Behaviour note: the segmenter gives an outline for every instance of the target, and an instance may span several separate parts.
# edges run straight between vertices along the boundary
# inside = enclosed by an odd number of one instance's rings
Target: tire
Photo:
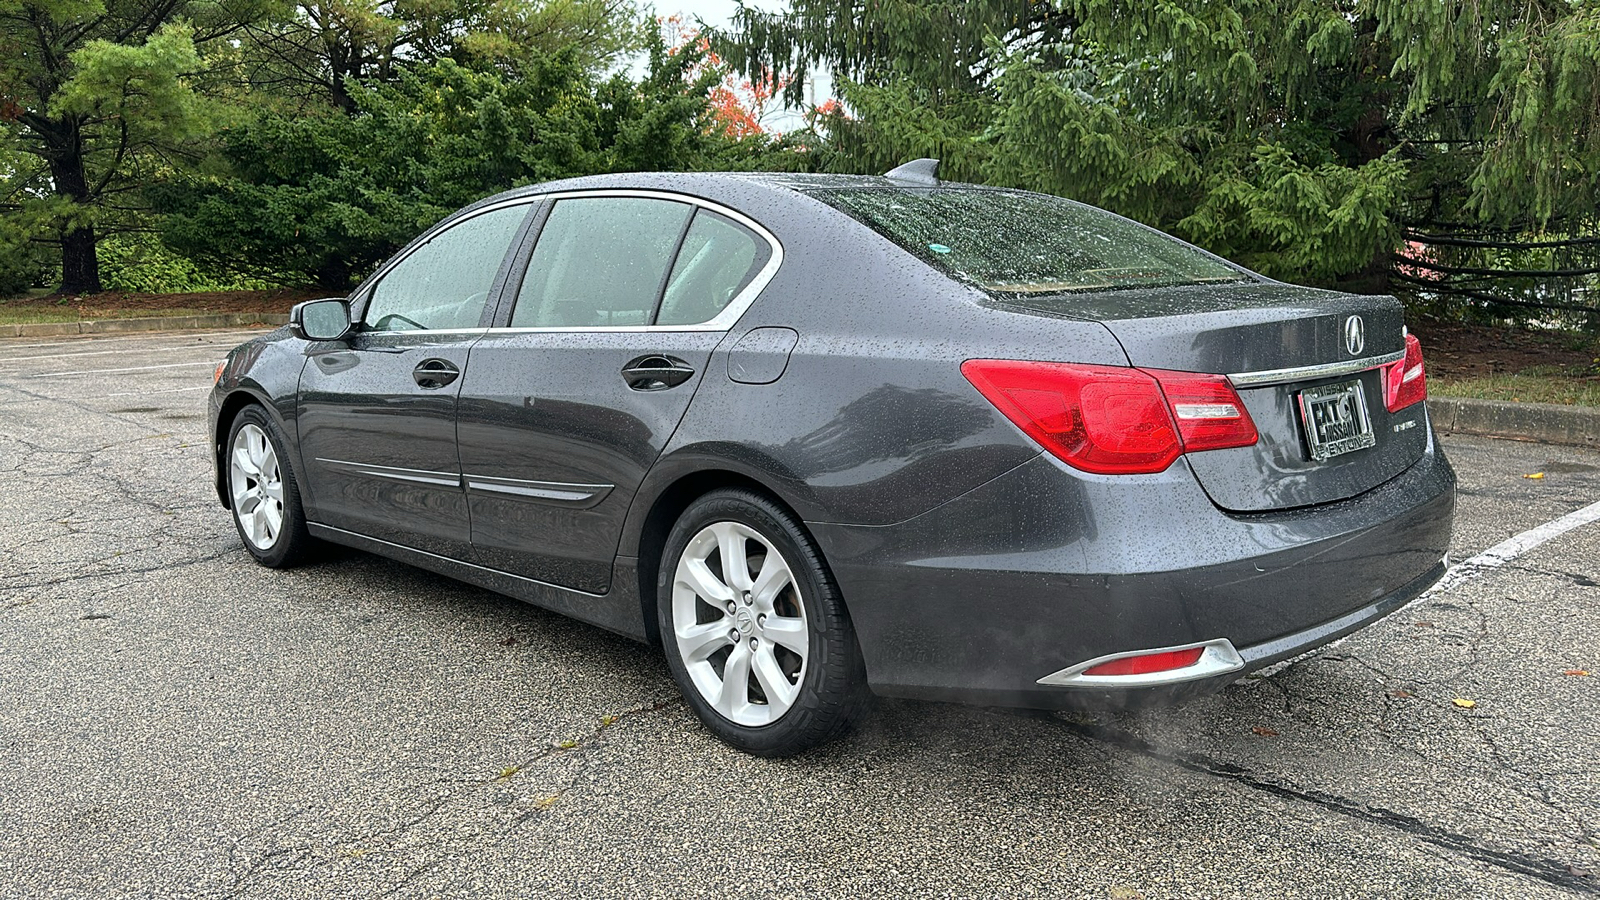
[[[821,555],[796,518],[762,494],[726,488],[701,496],[684,511],[667,536],[657,588],[658,619],[668,665],[685,699],[704,724],[723,741],[740,750],[766,757],[790,757],[830,741],[846,732],[865,706],[867,694],[864,670],[853,628],[838,590]],[[723,554],[743,555],[743,568],[723,566]]]
[[[287,568],[302,562],[308,557],[316,542],[307,529],[292,465],[285,451],[286,443],[277,425],[259,405],[250,405],[240,410],[231,425],[225,449],[226,481],[234,525],[246,548],[260,564],[273,568]]]

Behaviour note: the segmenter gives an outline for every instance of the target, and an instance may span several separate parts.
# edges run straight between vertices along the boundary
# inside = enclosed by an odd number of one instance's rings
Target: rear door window
[[[496,276],[515,235],[531,209],[526,203],[478,214],[445,228],[385,273],[372,292],[362,321],[369,331],[403,331],[477,328]]]
[[[542,228],[520,288],[510,323],[512,327],[597,327],[640,326],[651,324],[678,247],[696,207],[686,203],[653,198],[582,197],[558,200]]]
[[[697,213],[684,240],[665,290],[655,325],[691,325],[709,321],[724,309],[756,276],[771,257],[771,246],[747,228],[717,213],[702,208]]]

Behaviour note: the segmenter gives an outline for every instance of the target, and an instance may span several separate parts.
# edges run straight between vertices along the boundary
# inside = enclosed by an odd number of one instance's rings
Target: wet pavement
[[[1068,716],[881,700],[859,733],[802,760],[764,761],[729,750],[696,726],[655,652],[605,632],[431,574],[354,552],[286,573],[253,564],[211,491],[203,404],[213,365],[245,332],[0,340],[0,766],[0,898],[78,897],[975,896],[1105,897],[1534,897],[1600,895],[1600,523],[1583,524],[1267,679],[1251,679],[1184,707],[1132,715]],[[1462,485],[1453,557],[1459,560],[1600,500],[1600,452],[1446,436]]]

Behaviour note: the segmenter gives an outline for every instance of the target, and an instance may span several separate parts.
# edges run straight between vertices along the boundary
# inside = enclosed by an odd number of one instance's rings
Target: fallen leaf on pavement
[[[1455,706],[1465,709],[1470,709],[1475,708],[1477,704],[1474,700],[1462,698],[1457,698],[1453,700]]]

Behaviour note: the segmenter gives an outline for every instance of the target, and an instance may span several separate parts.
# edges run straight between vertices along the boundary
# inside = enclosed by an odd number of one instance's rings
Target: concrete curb
[[[219,313],[203,315],[112,319],[51,323],[0,325],[0,337],[42,337],[199,329],[263,325],[282,325],[287,323],[288,315],[284,313]]]
[[[1443,432],[1498,437],[1600,449],[1600,407],[1513,402],[1430,396],[1427,401],[1430,416],[1436,429]]]

